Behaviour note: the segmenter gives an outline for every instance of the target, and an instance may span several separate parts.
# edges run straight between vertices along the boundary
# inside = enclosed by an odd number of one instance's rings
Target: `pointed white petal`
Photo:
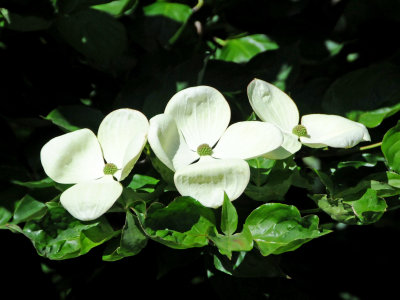
[[[179,132],[176,124],[173,118],[165,114],[161,114],[153,117],[150,122],[148,141],[156,156],[169,168],[174,171],[190,164],[199,158],[197,152],[190,150],[183,137]]]
[[[179,170],[175,174],[174,178],[175,184],[179,192],[185,196],[190,196],[198,201],[205,206],[215,208],[222,205],[224,198],[224,190],[232,201],[238,198],[244,191],[249,181],[250,175],[250,170],[248,165],[244,160],[238,159],[215,159],[209,157],[201,157],[200,161]]]
[[[147,140],[147,135],[149,123],[146,117],[139,111],[131,109],[119,109],[112,112],[106,116],[100,125],[98,132],[98,137],[107,163],[113,163],[121,170],[113,175],[119,180],[123,180],[129,173],[138,159]]]
[[[40,157],[42,165],[46,174],[56,182],[66,184],[76,183],[99,178],[103,176],[104,161],[99,143],[96,137],[92,131],[88,129],[80,129],[54,138],[44,145],[41,150]]]
[[[80,183],[75,185],[63,192],[60,198],[60,202],[69,213],[74,217],[80,220],[85,221],[93,220],[99,217],[111,208],[112,206],[121,194],[123,189],[122,185],[118,182],[112,179],[112,175],[107,175],[97,180]]]
[[[301,147],[301,143],[298,141],[298,137],[292,133],[282,132],[284,137],[284,140],[282,145],[278,148],[264,155],[263,156],[270,159],[274,159],[276,160],[280,159],[284,159],[292,155],[298,151],[299,151]]]
[[[271,123],[256,121],[246,121],[242,122],[239,122],[229,126],[217,144],[213,152],[212,156],[218,158],[234,158],[249,159],[257,157],[277,149],[283,142],[283,136],[281,130]]]
[[[198,146],[202,144],[207,144],[212,147],[214,146],[228,126],[230,119],[230,108],[227,102],[221,93],[212,87],[204,86],[198,86],[185,89],[174,95],[170,100],[165,109],[165,113],[171,116],[175,119],[177,126],[182,133],[190,149],[196,152]]]
[[[254,111],[261,120],[272,123],[284,131],[291,132],[294,127],[299,123],[299,113],[296,105],[291,98],[277,87],[267,82],[255,78],[247,87],[247,92],[250,103]]]
[[[335,115],[317,114],[310,114],[302,117],[301,124],[305,126],[309,137],[301,137],[300,141],[304,144],[310,147],[317,148],[328,146],[338,148],[350,148],[362,141],[366,141],[370,140],[368,131],[362,123],[355,122],[343,117]]]

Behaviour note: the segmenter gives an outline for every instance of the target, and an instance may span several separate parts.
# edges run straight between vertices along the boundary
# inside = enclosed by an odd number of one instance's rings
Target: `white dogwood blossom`
[[[148,141],[156,156],[169,168],[175,172],[174,181],[179,192],[185,196],[190,196],[196,199],[205,206],[215,208],[222,205],[225,191],[231,201],[237,199],[243,192],[249,182],[250,174],[249,166],[245,160],[260,156],[279,147],[283,141],[282,133],[275,125],[257,121],[246,121],[236,123],[228,127],[231,115],[230,108],[222,94],[214,88],[207,86],[198,86],[185,89],[174,95],[168,103],[163,114],[153,117],[150,121]]]
[[[341,148],[350,148],[362,141],[370,141],[370,137],[367,128],[362,124],[337,115],[317,114],[304,115],[301,119],[301,124],[299,124],[299,112],[297,106],[291,98],[277,87],[267,82],[255,78],[248,86],[247,91],[251,106],[256,114],[262,121],[269,122],[277,126],[282,130],[284,137],[284,141],[281,147],[264,156],[273,159],[282,159],[286,158],[300,150],[302,144],[314,148],[328,147]]]
[[[130,109],[120,109],[112,112],[106,116],[100,125],[97,137],[90,129],[80,129],[54,138],[44,145],[40,154],[42,165],[46,174],[56,182],[64,184],[75,184],[61,194],[60,202],[70,214],[76,218],[84,221],[96,219],[106,212],[115,202],[122,193],[123,188],[119,181],[123,180],[129,174],[139,157],[146,142],[149,123],[147,119],[141,112]]]

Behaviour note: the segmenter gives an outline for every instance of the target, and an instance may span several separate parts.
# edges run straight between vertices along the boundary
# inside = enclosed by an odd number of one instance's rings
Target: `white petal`
[[[190,149],[196,152],[198,146],[202,144],[207,144],[211,147],[214,146],[228,126],[230,119],[230,109],[227,102],[221,93],[212,87],[204,86],[198,86],[185,89],[174,95],[170,100],[165,109],[165,113],[171,116],[175,119],[177,126],[182,133]]]
[[[368,131],[362,123],[355,122],[343,117],[335,115],[317,114],[310,114],[302,117],[301,124],[305,126],[309,137],[301,137],[300,141],[304,144],[310,147],[317,148],[328,146],[338,148],[350,148],[362,141],[366,141],[370,140]]]
[[[255,78],[247,87],[247,92],[250,103],[254,111],[261,120],[272,123],[284,131],[291,132],[294,127],[299,123],[299,113],[296,105],[291,98],[277,87],[267,82]]]
[[[224,198],[224,191],[226,192],[231,201],[237,199],[244,191],[249,181],[250,175],[250,170],[248,165],[244,160],[238,159],[215,159],[209,157],[201,157],[200,161],[179,170],[175,174],[174,178],[175,184],[179,192],[185,196],[190,196],[198,201],[205,206],[215,208],[222,205]]]
[[[150,121],[149,133],[148,140],[151,147],[157,157],[169,168],[174,171],[190,164],[199,158],[197,152],[190,150],[183,137],[179,132],[176,124],[173,118],[165,114],[161,114],[153,117]]]
[[[278,148],[264,155],[263,156],[270,159],[284,159],[292,155],[298,151],[299,151],[301,147],[301,143],[298,141],[298,137],[292,133],[282,132],[284,137],[284,140],[282,145]]]
[[[60,202],[69,213],[74,217],[80,220],[85,221],[93,220],[99,217],[111,208],[112,206],[121,194],[123,189],[122,185],[118,182],[112,179],[112,175],[107,175],[97,180],[80,183],[75,185],[63,192],[60,198]]]
[[[283,142],[283,136],[281,130],[271,123],[255,121],[246,121],[242,122],[239,122],[229,126],[217,144],[213,152],[213,157],[220,158],[234,158],[249,159],[257,157],[277,149]]]
[[[114,175],[118,180],[122,180],[129,174],[140,155],[143,148],[147,140],[147,135],[149,124],[147,119],[141,112],[131,109],[118,109],[107,115],[101,123],[98,132],[98,136],[105,158],[107,162],[114,164],[121,170]]]
[[[59,183],[68,184],[91,180],[99,178],[103,176],[104,161],[101,149],[98,140],[92,131],[88,129],[80,129],[57,137],[52,139],[42,147],[40,155],[41,162],[47,175],[55,181]]]

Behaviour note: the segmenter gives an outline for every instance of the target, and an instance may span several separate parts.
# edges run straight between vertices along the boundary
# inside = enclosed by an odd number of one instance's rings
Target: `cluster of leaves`
[[[31,240],[39,255],[55,260],[78,257],[102,244],[104,261],[114,261],[138,254],[151,240],[175,249],[202,248],[212,259],[215,269],[236,276],[255,277],[273,266],[267,256],[293,251],[305,243],[330,232],[336,224],[365,225],[377,222],[386,211],[398,208],[400,189],[400,100],[400,63],[397,49],[378,33],[386,27],[398,28],[400,23],[392,7],[397,1],[288,1],[257,3],[253,1],[218,1],[60,0],[1,0],[0,5],[0,55],[5,58],[2,64],[2,97],[9,105],[3,105],[0,122],[6,130],[4,138],[11,140],[0,149],[1,157],[0,228],[20,233]],[[327,149],[319,150],[303,149],[293,157],[280,161],[258,158],[247,161],[251,168],[251,181],[243,196],[232,203],[226,198],[220,210],[205,208],[189,197],[179,197],[173,185],[171,172],[162,165],[148,149],[124,184],[127,188],[109,213],[96,221],[82,222],[70,216],[59,204],[59,193],[67,188],[45,177],[39,161],[39,149],[50,137],[81,128],[96,130],[105,114],[118,107],[129,107],[143,111],[148,118],[161,112],[172,95],[185,87],[203,84],[213,86],[222,92],[230,103],[234,120],[254,119],[245,93],[247,84],[255,77],[271,82],[288,92],[297,103],[302,114],[320,112],[342,115],[366,125],[376,146],[339,150]],[[372,35],[378,40],[380,47],[368,47]],[[317,17],[310,13],[310,6],[320,11]]]

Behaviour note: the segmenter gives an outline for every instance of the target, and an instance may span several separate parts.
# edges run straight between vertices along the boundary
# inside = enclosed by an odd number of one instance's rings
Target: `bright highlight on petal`
[[[228,127],[225,133],[224,133],[213,151],[214,152],[212,156],[216,158],[234,158],[249,159],[263,155],[276,149],[282,144],[283,140],[282,132],[274,125],[269,123],[256,121],[245,121],[236,123]]]
[[[214,159],[209,156],[204,156],[198,162],[181,169],[176,172],[174,178],[175,184],[181,195],[190,196],[198,201],[203,205],[208,207],[217,208],[223,204],[224,196],[225,191],[231,201],[237,199],[244,191],[250,179],[250,171],[249,166],[243,159]]]
[[[104,157],[108,163],[114,163],[121,171],[114,174],[115,177],[119,180],[123,180],[129,173],[138,159],[143,148],[147,140],[147,134],[149,123],[146,117],[141,112],[131,109],[118,109],[107,115],[101,123],[98,132],[98,138],[103,150]]]
[[[40,154],[41,160],[44,170],[48,176],[58,183],[69,184],[96,179],[104,176],[103,172],[104,164],[103,156],[100,146],[96,137],[92,131],[88,129],[80,129],[54,138],[44,145]]]
[[[96,180],[79,183],[71,187],[62,193],[60,200],[61,203],[68,212],[74,217],[80,220],[85,221],[93,220],[99,217],[109,210],[121,194],[123,189],[122,185],[113,179],[111,174],[100,179]]]
[[[290,97],[278,88],[267,82],[255,78],[248,86],[247,91],[248,97],[250,101],[250,104],[258,117],[263,121],[272,123],[284,131],[288,132],[292,132],[292,130],[299,122],[299,112],[296,105]]]
[[[315,114],[302,116],[301,124],[307,128],[308,136],[310,137],[301,137],[300,139],[302,143],[310,147],[317,148],[329,146],[336,148],[350,148],[362,141],[369,141],[370,139],[368,131],[362,123],[355,122],[343,117],[335,115]]]
[[[165,114],[161,114],[154,117],[150,120],[150,124],[148,136],[148,141],[156,156],[169,168],[174,171],[188,165],[198,159],[199,155],[194,151],[190,150],[183,137],[180,133],[173,118]]]
[[[174,119],[186,142],[191,150],[196,151],[198,146],[202,144],[207,144],[211,147],[214,146],[228,126],[231,115],[229,105],[221,93],[212,87],[206,86],[198,86],[185,89],[175,94],[170,100],[165,109],[165,113]]]

